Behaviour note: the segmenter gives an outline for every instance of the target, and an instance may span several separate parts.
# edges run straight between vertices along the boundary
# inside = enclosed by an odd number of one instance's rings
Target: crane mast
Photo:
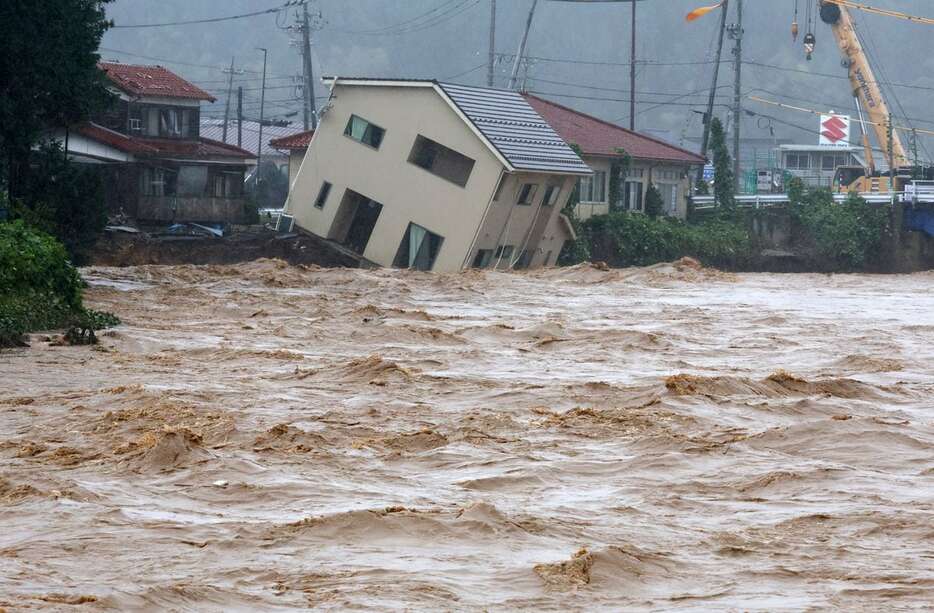
[[[853,93],[867,116],[867,120],[872,127],[879,145],[890,159],[890,164],[895,168],[910,166],[909,156],[898,135],[890,127],[891,117],[889,109],[856,31],[853,20],[847,8],[839,5],[831,0],[821,0],[820,11],[821,19],[830,26],[847,66]]]

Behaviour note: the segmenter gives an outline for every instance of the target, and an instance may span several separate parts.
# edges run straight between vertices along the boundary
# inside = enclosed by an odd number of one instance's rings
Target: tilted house
[[[331,95],[291,189],[286,211],[299,228],[329,240],[378,265],[451,272],[468,267],[535,267],[554,264],[564,243],[574,233],[561,211],[578,179],[592,172],[519,93],[420,80],[330,79]]]
[[[644,211],[645,195],[649,185],[654,184],[661,194],[664,205],[663,213],[683,219],[687,214],[687,200],[691,193],[691,179],[696,173],[697,167],[705,164],[704,158],[695,153],[530,94],[524,94],[526,100],[556,130],[559,135],[578,149],[583,159],[594,171],[594,176],[583,178],[580,183],[580,202],[576,209],[578,216],[582,219],[616,210]],[[612,169],[623,160],[624,152],[631,160],[628,173],[618,179],[619,188],[615,202],[610,202],[610,178]]]
[[[106,76],[116,99],[109,109],[92,118],[91,122],[74,126],[58,137],[67,144],[68,155],[75,161],[99,165],[106,177],[105,188],[108,207],[113,212],[121,211],[142,221],[159,222],[191,221],[202,222],[240,222],[249,218],[246,201],[242,193],[245,169],[253,154],[238,147],[202,137],[200,133],[200,105],[202,101],[215,101],[211,95],[161,66],[140,66],[102,61],[99,65]]]

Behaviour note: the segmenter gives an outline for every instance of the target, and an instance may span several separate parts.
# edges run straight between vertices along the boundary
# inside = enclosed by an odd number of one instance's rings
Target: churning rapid
[[[0,609],[282,610],[292,608],[477,610],[634,608],[659,610],[922,609],[934,600],[934,275],[733,275],[702,269],[690,262],[613,272],[589,266],[512,274],[473,271],[455,275],[295,267],[269,260],[236,266],[100,268],[86,270],[89,306],[117,313],[126,325],[103,334],[99,347],[64,347],[35,336],[32,347],[0,353]]]

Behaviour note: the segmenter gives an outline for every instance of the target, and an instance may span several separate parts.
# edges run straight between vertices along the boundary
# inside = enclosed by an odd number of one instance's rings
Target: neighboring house
[[[310,130],[291,135],[273,139],[269,141],[269,145],[274,149],[288,153],[288,172],[290,189],[296,178],[300,167],[313,135],[314,131]]]
[[[652,137],[637,133],[559,104],[528,94],[523,94],[528,103],[548,122],[563,139],[577,148],[583,159],[594,171],[593,175],[580,180],[580,201],[576,209],[579,218],[584,219],[613,210],[644,211],[645,194],[649,184],[654,184],[660,191],[665,205],[664,214],[684,218],[687,214],[687,200],[691,193],[691,185],[698,166],[704,166],[705,160],[701,156]],[[610,203],[610,169],[624,158],[622,151],[632,158],[628,175],[620,178],[617,202]]]
[[[788,174],[799,178],[809,187],[832,188],[836,169],[841,166],[860,167],[865,167],[866,163],[860,154],[862,149],[854,146],[840,147],[832,147],[816,145],[807,145],[785,144],[778,148],[780,169]]]
[[[251,161],[250,174],[254,170],[257,154],[259,150],[259,121],[244,120],[238,130],[238,123],[236,119],[232,119],[227,122],[227,137],[224,141],[224,119],[209,119],[201,118],[201,135],[214,140],[234,144],[243,149],[252,153],[254,157]],[[268,121],[263,124],[262,134],[264,142],[262,150],[262,161],[274,163],[284,175],[288,173],[289,156],[278,148],[271,145],[270,139],[289,137],[302,131],[300,126],[291,124],[279,125]],[[238,144],[238,135],[241,141]]]
[[[563,245],[574,234],[561,211],[578,179],[592,172],[519,93],[449,84],[428,80],[331,79],[331,96],[291,190],[286,209],[301,229],[332,241],[378,265],[452,272],[468,267],[535,267],[554,264]]]
[[[142,66],[103,62],[98,65],[106,73],[110,88],[117,98],[108,110],[92,118],[91,122],[75,126],[56,136],[66,144],[69,157],[80,162],[102,164],[108,210],[122,212],[141,221],[158,222],[243,222],[249,218],[247,204],[242,194],[244,174],[252,154],[237,147],[200,136],[200,102],[215,100],[211,95],[161,66]]]

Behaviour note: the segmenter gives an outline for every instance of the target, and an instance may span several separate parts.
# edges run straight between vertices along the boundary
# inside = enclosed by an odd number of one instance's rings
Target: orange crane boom
[[[887,127],[891,122],[890,112],[874,72],[860,41],[851,16],[845,5],[834,0],[821,0],[820,13],[821,19],[830,26],[848,68],[849,77],[854,95],[868,116],[868,123],[872,126],[880,148],[885,151],[890,159],[890,165],[895,168],[909,166],[911,162],[898,134]]]

